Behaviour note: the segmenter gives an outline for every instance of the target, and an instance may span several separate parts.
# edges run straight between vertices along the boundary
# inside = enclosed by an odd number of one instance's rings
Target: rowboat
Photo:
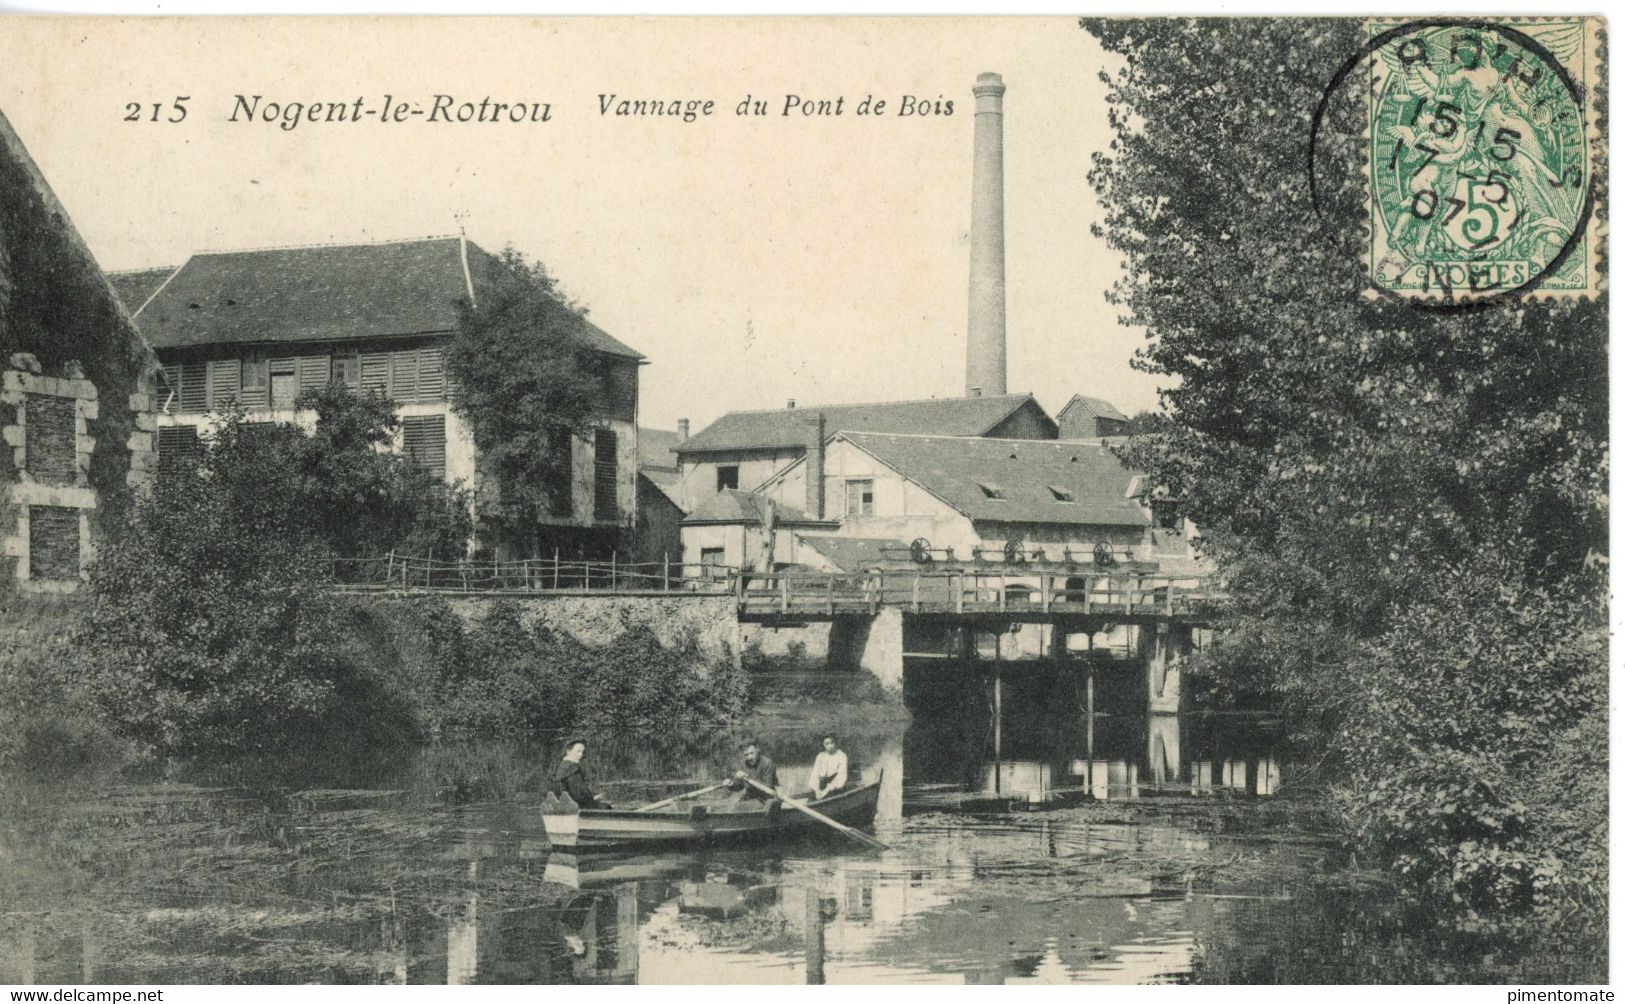
[[[782,803],[726,799],[676,803],[644,811],[636,809],[579,809],[565,796],[551,796],[541,804],[542,821],[551,845],[557,848],[607,848],[634,845],[670,845],[771,838],[817,831],[829,832],[824,824]],[[861,828],[873,823],[881,784],[878,778],[817,801],[809,801],[810,792],[791,795],[817,811],[847,826]]]

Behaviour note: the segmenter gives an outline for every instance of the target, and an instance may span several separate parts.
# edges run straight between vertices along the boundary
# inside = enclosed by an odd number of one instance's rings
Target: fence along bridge
[[[741,621],[772,625],[875,616],[888,609],[912,615],[968,621],[1048,623],[1085,619],[1137,624],[1162,623],[1205,624],[1211,620],[1226,598],[1215,577],[1169,575],[1128,570],[1102,570],[1067,564],[1024,564],[1019,570],[991,565],[886,569],[862,573],[793,571],[755,573],[717,564],[585,562],[538,559],[505,562],[445,561],[389,555],[376,558],[334,559],[334,578],[339,590],[361,592],[419,592],[522,596],[583,595],[672,597],[734,595]]]

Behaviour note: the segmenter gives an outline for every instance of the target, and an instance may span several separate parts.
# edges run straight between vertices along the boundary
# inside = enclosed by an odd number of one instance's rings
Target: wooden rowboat
[[[550,797],[542,803],[542,821],[551,845],[558,848],[606,848],[633,845],[667,845],[773,838],[789,834],[829,831],[825,825],[789,806],[750,800],[736,802],[731,799],[682,802],[649,811],[633,809],[579,809],[566,797]],[[851,787],[820,801],[807,801],[807,805],[845,825],[860,828],[873,823],[881,783],[877,780]],[[805,801],[811,793],[801,793],[793,796]]]

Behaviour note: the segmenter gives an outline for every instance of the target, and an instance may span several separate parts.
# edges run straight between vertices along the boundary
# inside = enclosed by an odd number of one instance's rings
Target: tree
[[[1136,367],[1175,379],[1162,395],[1167,424],[1133,441],[1127,454],[1185,501],[1236,601],[1228,629],[1229,667],[1252,666],[1327,751],[1350,830],[1413,878],[1413,888],[1457,909],[1482,910],[1583,898],[1602,887],[1580,848],[1602,830],[1595,812],[1570,814],[1565,833],[1539,832],[1524,809],[1547,795],[1552,757],[1567,758],[1576,781],[1602,783],[1601,749],[1562,747],[1561,740],[1604,716],[1599,559],[1607,550],[1606,308],[1600,301],[1538,301],[1447,313],[1365,296],[1361,94],[1358,85],[1332,91],[1315,148],[1309,149],[1310,121],[1338,67],[1366,41],[1354,20],[1090,20],[1084,25],[1126,64],[1109,78],[1113,140],[1089,173],[1105,214],[1098,230],[1128,266],[1110,300],[1149,335]],[[1313,157],[1317,198],[1312,201],[1306,167]]]
[[[478,301],[461,303],[459,326],[447,351],[447,366],[458,387],[455,408],[469,420],[482,469],[498,486],[492,492],[481,491],[480,512],[509,523],[534,554],[539,549],[544,518],[567,511],[572,488],[571,443],[595,427],[605,395],[603,366],[584,338],[585,309],[567,299],[541,263],[531,263],[510,247],[498,257],[487,256],[473,263]]]

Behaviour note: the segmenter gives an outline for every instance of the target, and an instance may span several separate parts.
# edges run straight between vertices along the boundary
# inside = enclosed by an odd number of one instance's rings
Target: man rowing
[[[822,749],[817,755],[809,776],[809,784],[815,801],[824,799],[844,789],[848,780],[848,762],[846,753],[839,748],[834,733],[826,733],[822,738]]]
[[[750,783],[753,781],[775,792],[779,786],[774,761],[761,752],[759,743],[753,739],[743,743],[741,765],[728,786],[736,792],[734,798],[735,802],[747,799],[769,801],[772,797]]]

